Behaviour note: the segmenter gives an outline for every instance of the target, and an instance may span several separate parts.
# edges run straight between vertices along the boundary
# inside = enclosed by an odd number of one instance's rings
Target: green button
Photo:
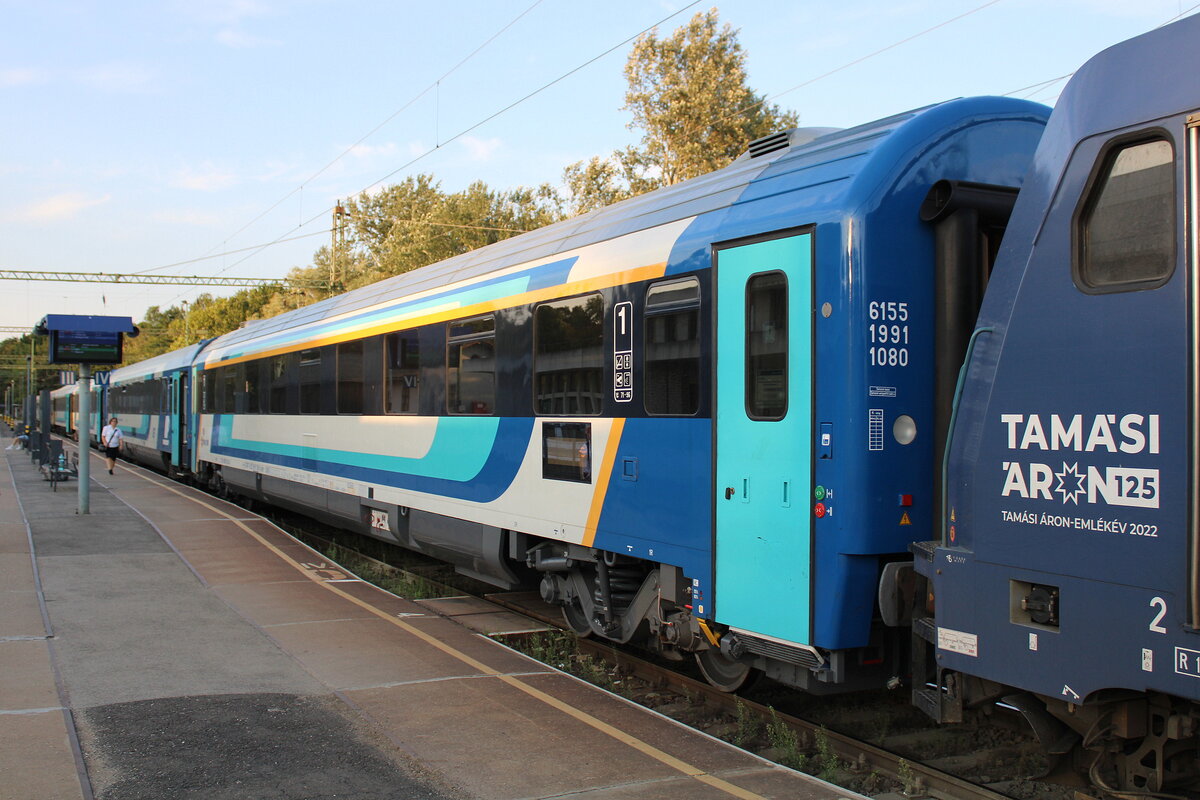
[[[817,486],[814,492],[814,496],[817,501],[823,500],[826,496],[826,489],[822,486]]]

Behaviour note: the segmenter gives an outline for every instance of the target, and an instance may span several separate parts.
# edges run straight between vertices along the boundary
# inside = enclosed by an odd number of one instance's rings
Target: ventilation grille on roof
[[[789,131],[782,131],[760,138],[750,143],[748,151],[750,158],[757,158],[780,150],[785,149],[789,146]]]

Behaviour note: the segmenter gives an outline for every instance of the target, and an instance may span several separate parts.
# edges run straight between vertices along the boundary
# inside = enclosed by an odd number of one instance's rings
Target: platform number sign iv
[[[619,402],[631,402],[633,397],[633,308],[631,302],[626,301],[615,304],[613,309],[614,333],[614,401]]]

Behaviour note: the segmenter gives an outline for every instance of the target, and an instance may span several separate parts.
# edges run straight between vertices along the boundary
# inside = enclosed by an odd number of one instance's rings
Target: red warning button
[[[826,507],[824,503],[817,503],[814,508],[814,513],[817,518],[823,518],[826,514]]]

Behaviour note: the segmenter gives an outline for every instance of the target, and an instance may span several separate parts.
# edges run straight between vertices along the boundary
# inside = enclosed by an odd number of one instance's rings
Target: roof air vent
[[[748,154],[750,158],[756,158],[785,149],[789,146],[789,131],[784,130],[758,139],[750,143],[748,150]]]

